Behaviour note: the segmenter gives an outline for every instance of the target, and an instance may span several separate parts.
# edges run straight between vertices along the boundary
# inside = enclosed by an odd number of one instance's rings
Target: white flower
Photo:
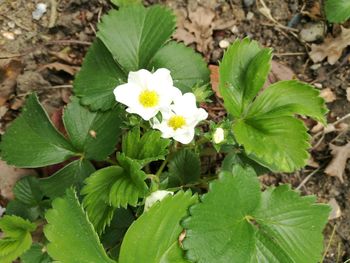
[[[190,143],[193,139],[194,135],[194,129],[197,124],[208,117],[207,112],[201,108],[197,108],[196,103],[196,99],[193,93],[187,93],[183,95],[177,96],[174,100],[174,104],[172,104],[168,110],[162,112],[162,122],[160,123],[157,118],[154,118],[153,128],[158,129],[162,132],[162,138],[168,138],[173,137],[177,141],[186,144]]]
[[[119,102],[124,104],[129,107],[125,110],[130,113],[134,113],[140,115],[144,120],[148,120],[155,116],[160,110],[167,109],[173,100],[173,98],[181,94],[180,90],[173,86],[173,81],[170,74],[170,71],[164,68],[160,68],[156,72],[152,73],[144,69],[134,72],[130,72],[128,76],[128,82],[124,84],[117,86],[114,90],[115,99]]]
[[[223,129],[219,127],[219,128],[216,129],[213,135],[213,140],[215,144],[217,144],[221,143],[224,139],[224,131]]]
[[[151,194],[151,195],[146,198],[144,210],[145,212],[149,210],[151,206],[157,202],[157,201],[161,201],[163,199],[168,195],[173,195],[174,193],[170,191],[163,190],[159,190],[152,193]]]

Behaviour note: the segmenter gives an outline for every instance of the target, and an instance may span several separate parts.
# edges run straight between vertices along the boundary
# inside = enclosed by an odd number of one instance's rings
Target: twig
[[[312,176],[316,174],[320,169],[320,167],[318,168],[312,172],[305,178],[303,180],[296,188],[296,190],[300,190],[300,188],[304,186]]]
[[[51,6],[51,14],[50,16],[48,28],[53,28],[55,26],[57,18],[57,4],[56,0],[50,0]]]
[[[52,86],[51,89],[55,89],[66,88],[73,88],[73,85],[67,84],[65,85],[60,85]]]
[[[285,53],[274,53],[274,55],[278,57],[281,56],[294,56],[305,55],[308,53],[304,52],[287,52]]]
[[[321,260],[321,263],[323,263],[328,251],[333,240],[336,229],[336,227],[338,226],[334,225],[330,238],[329,242],[328,243],[325,251]]]

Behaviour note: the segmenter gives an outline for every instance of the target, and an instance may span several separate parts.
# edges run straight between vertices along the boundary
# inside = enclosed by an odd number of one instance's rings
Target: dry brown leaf
[[[347,99],[350,103],[350,88],[349,86],[346,90]]]
[[[0,161],[0,195],[6,199],[10,200],[14,198],[14,194],[13,194],[12,190],[16,182],[21,178],[28,175],[32,175],[35,174],[35,171],[31,169],[24,169],[16,168],[12,166],[10,166],[5,162],[1,160]]]
[[[285,80],[289,80],[294,79],[296,75],[293,70],[289,67],[281,63],[274,60],[272,60],[271,65],[271,70],[265,83],[264,87],[266,87],[278,81]]]
[[[321,61],[328,57],[327,62],[332,65],[336,63],[341,56],[343,51],[346,47],[350,45],[350,29],[349,29],[342,27],[342,31],[340,35],[339,36],[335,38],[329,37],[326,38],[323,44],[319,45],[313,44],[311,46],[311,50],[309,53],[309,55],[313,62],[316,63]]]
[[[350,143],[349,141],[346,145],[342,146],[338,146],[330,144],[330,147],[332,151],[331,153],[333,156],[333,158],[326,168],[325,173],[331,176],[334,176],[339,178],[342,183],[343,181],[343,174],[346,168],[347,161],[350,157]]]
[[[177,19],[177,28],[173,36],[176,39],[184,42],[185,45],[189,45],[193,43],[195,43],[196,39],[195,36],[185,29],[184,26],[187,17],[187,13],[186,10],[182,8],[183,9],[176,9],[175,11]]]
[[[325,102],[329,103],[334,101],[336,100],[336,96],[333,91],[329,88],[326,88],[321,90],[320,95],[323,99],[324,97]]]
[[[219,91],[219,67],[216,65],[209,65],[210,73],[210,80],[212,89],[217,97],[222,98],[222,97]]]
[[[340,207],[338,203],[335,199],[336,198],[331,198],[329,202],[328,201],[328,205],[330,205],[331,209],[331,211],[328,218],[330,220],[335,219],[340,217],[342,213],[341,214],[341,210]]]
[[[0,60],[0,92],[1,104],[3,105],[4,103],[14,91],[14,90],[16,83],[17,77],[21,72],[23,68],[23,65],[20,60],[15,59],[9,60],[11,59],[7,59],[5,60]]]
[[[47,68],[53,70],[59,71],[63,71],[73,76],[79,71],[80,67],[74,66],[72,66],[58,62],[52,62],[54,63],[47,64],[43,66],[38,70],[39,72]]]

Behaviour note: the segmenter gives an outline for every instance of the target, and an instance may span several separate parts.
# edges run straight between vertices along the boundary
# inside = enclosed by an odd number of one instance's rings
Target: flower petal
[[[135,72],[129,72],[128,79],[128,83],[131,83],[136,85],[143,89],[149,88],[148,87],[148,85],[152,78],[152,73],[147,70],[143,69],[142,69]]]
[[[194,127],[192,128],[188,128],[184,129],[184,132],[176,134],[173,136],[174,140],[178,141],[183,144],[187,144],[191,142],[193,140],[195,132],[194,131]]]
[[[140,92],[140,88],[136,85],[129,83],[125,83],[127,84],[123,84],[116,87],[113,92],[115,96],[116,101],[117,101],[126,105],[129,106],[134,105],[137,100]]]

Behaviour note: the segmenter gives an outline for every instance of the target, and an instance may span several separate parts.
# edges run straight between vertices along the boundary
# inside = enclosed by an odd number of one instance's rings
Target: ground
[[[339,157],[350,156],[350,147],[336,148],[332,145],[341,146],[346,145],[350,137],[349,127],[350,118],[342,118],[350,113],[350,56],[347,39],[339,59],[316,62],[312,57],[312,51],[318,46],[334,44],[339,47],[338,41],[343,30],[340,25],[330,24],[325,21],[321,5],[318,0],[226,0],[187,0],[148,0],[143,3],[149,5],[160,3],[173,9],[178,17],[178,30],[174,37],[199,51],[211,66],[215,83],[215,70],[228,44],[239,38],[249,37],[258,41],[264,46],[274,48],[274,62],[269,80],[273,82],[277,80],[296,78],[315,85],[326,99],[329,110],[328,121],[331,125],[324,129],[315,122],[305,119],[305,123],[309,127],[312,138],[311,160],[306,168],[293,174],[269,174],[259,177],[264,185],[277,185],[281,183],[289,183],[304,194],[315,194],[319,201],[332,204],[333,214],[324,232],[326,252],[324,262],[343,262],[350,258],[350,164],[343,160],[339,162]],[[57,117],[57,112],[68,102],[75,73],[79,70],[84,56],[91,42],[95,37],[97,20],[111,8],[111,4],[106,0],[46,0],[38,1],[16,0],[1,0],[0,8],[0,133],[4,133],[6,128],[19,113],[27,94],[36,90],[49,114]],[[213,104],[206,105],[212,119],[221,117],[224,113],[219,98],[215,96]],[[47,12],[38,20],[33,20],[32,13],[39,2],[47,3]],[[333,159],[333,167],[339,169],[337,176],[330,176],[329,165]],[[350,23],[343,23],[344,28],[350,28]],[[334,159],[335,153],[340,150],[338,158]],[[0,201],[4,204],[6,199],[0,197]],[[332,52],[328,50],[326,55]]]

